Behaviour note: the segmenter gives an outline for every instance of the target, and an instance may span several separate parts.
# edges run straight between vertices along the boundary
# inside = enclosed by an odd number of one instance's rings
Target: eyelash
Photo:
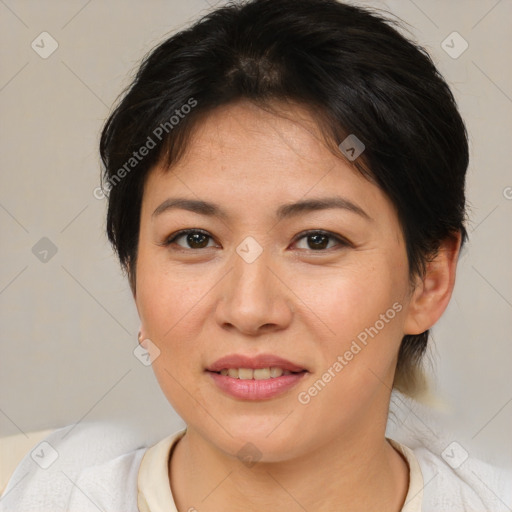
[[[346,239],[340,236],[324,230],[310,230],[299,233],[292,242],[295,243],[303,238],[307,238],[308,236],[319,235],[326,236],[337,241],[339,246],[344,247],[353,247],[353,244]],[[213,237],[206,231],[199,229],[184,229],[173,234],[160,245],[167,247],[173,244],[180,237],[193,233],[199,233],[213,239]],[[312,252],[325,252],[333,249],[332,247],[328,249],[302,249],[304,250],[308,250]],[[179,246],[180,249],[194,251],[210,248],[208,247],[198,249],[190,248],[186,248]]]

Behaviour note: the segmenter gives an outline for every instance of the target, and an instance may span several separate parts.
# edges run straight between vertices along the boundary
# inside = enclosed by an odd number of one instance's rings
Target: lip
[[[267,400],[282,394],[297,385],[308,372],[301,372],[263,380],[245,380],[222,375],[212,372],[208,372],[216,386],[225,393],[235,398],[243,400]]]
[[[254,369],[272,367],[278,367],[293,372],[298,372],[307,371],[307,369],[280,357],[270,354],[262,354],[254,356],[250,356],[241,354],[231,354],[219,359],[205,369],[211,372],[218,372],[223,369],[236,368],[245,368]]]
[[[255,356],[250,356],[239,354],[232,354],[221,358],[206,368],[206,371],[212,379],[215,385],[223,392],[235,398],[243,400],[268,400],[284,393],[297,385],[308,372],[308,370],[283,358],[270,354],[262,354]],[[223,369],[236,368],[256,368],[278,367],[295,373],[273,378],[259,380],[253,379],[240,379],[215,373]]]

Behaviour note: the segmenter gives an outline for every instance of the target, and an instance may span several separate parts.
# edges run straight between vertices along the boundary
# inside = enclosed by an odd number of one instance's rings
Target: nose
[[[246,261],[235,252],[233,256],[233,268],[221,282],[219,290],[219,300],[215,311],[217,323],[224,329],[235,330],[246,335],[256,335],[284,329],[290,324],[293,314],[292,300],[293,294],[286,285],[286,279],[276,270],[277,266],[272,264],[271,258],[267,251],[263,251],[258,258],[250,263]]]

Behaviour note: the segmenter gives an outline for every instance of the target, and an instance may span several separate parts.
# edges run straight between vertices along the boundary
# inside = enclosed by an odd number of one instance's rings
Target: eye
[[[298,248],[303,249],[317,251],[321,251],[326,249],[330,249],[334,246],[329,242],[335,242],[334,244],[342,247],[353,246],[350,242],[342,237],[326,231],[320,230],[311,230],[299,234],[295,239],[295,245],[299,241],[306,239],[307,247]],[[161,245],[168,246],[175,244],[186,249],[204,249],[213,246],[208,244],[213,241],[212,236],[205,231],[198,229],[184,229],[173,234]],[[177,242],[183,238],[186,245]]]
[[[340,246],[344,247],[351,246],[350,242],[343,238],[339,236],[332,233],[320,230],[314,230],[301,233],[297,236],[296,240],[306,239],[307,247],[301,249],[317,251],[333,248],[329,244],[330,241],[335,241]]]
[[[196,229],[187,229],[176,232],[172,235],[165,241],[163,245],[168,246],[175,243],[181,247],[188,249],[200,249],[207,248],[209,241],[213,241],[212,237],[206,232],[202,230]],[[186,244],[189,246],[187,247],[176,242],[181,239],[184,239]]]

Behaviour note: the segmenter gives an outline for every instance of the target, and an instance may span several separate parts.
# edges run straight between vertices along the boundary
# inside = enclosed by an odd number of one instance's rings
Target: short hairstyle
[[[308,108],[328,142],[341,158],[347,158],[337,146],[349,135],[355,135],[365,146],[364,152],[350,164],[381,189],[394,204],[404,236],[411,278],[423,274],[429,259],[436,255],[441,242],[459,232],[465,242],[465,174],[469,162],[467,132],[451,91],[425,49],[404,37],[392,25],[400,25],[373,10],[330,0],[252,0],[230,3],[211,12],[187,29],[173,35],[155,48],[144,59],[133,81],[106,122],[101,135],[100,152],[103,164],[102,185],[108,189],[107,234],[134,291],[141,206],[144,184],[149,172],[160,161],[172,167],[185,151],[194,127],[217,107],[241,100],[248,100],[265,109],[278,102],[291,102]],[[393,386],[412,397],[425,388],[422,360],[427,347],[429,331],[420,334],[404,336],[400,347]]]

